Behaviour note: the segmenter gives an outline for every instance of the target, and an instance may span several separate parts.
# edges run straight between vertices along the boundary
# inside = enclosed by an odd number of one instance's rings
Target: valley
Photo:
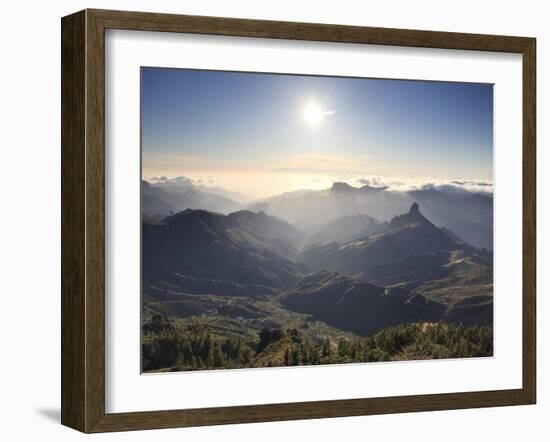
[[[458,357],[483,357],[492,355],[493,294],[492,252],[473,246],[450,228],[436,225],[423,211],[423,205],[413,201],[408,207],[387,217],[376,218],[366,210],[370,207],[380,215],[382,207],[371,202],[378,197],[384,210],[390,210],[398,199],[400,208],[407,200],[401,195],[385,195],[386,189],[358,189],[335,184],[326,194],[317,194],[313,198],[328,198],[343,215],[334,217],[318,210],[314,213],[301,211],[316,218],[316,224],[266,213],[258,206],[228,203],[229,197],[216,194],[201,201],[204,190],[194,189],[184,198],[197,197],[196,208],[178,209],[178,200],[174,194],[165,202],[166,188],[147,188],[147,197],[142,196],[143,213],[142,228],[142,329],[143,372],[162,371],[321,364]],[[289,205],[287,198],[303,201],[303,193],[278,199],[271,206]],[[487,201],[474,198],[469,200],[473,210]],[[348,210],[350,197],[359,213]]]

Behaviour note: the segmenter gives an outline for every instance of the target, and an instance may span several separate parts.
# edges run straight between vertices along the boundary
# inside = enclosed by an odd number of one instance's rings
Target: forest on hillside
[[[214,334],[207,326],[195,325],[179,327],[163,315],[156,315],[143,324],[142,371],[170,371],[311,365],[454,358],[482,357],[493,356],[493,333],[491,328],[483,326],[425,322],[403,324],[361,337],[335,339],[328,337],[310,338],[296,329],[264,328],[259,331],[256,342],[248,342],[237,336],[226,337]]]

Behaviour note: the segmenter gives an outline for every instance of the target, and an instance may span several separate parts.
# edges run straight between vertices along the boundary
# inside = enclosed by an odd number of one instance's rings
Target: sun
[[[324,110],[317,102],[311,101],[306,104],[303,109],[302,113],[304,120],[310,127],[314,128],[319,126],[322,122],[326,116],[334,114],[334,111],[328,111]]]
[[[307,103],[303,110],[303,117],[305,121],[309,126],[314,127],[319,126],[323,119],[323,112],[321,108],[318,104],[314,102],[309,102],[311,103]]]

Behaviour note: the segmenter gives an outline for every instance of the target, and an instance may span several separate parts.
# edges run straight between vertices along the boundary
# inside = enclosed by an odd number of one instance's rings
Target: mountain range
[[[389,224],[386,222],[381,222],[365,214],[344,216],[332,221],[311,228],[311,233],[307,238],[305,245],[310,245],[327,243],[332,242],[345,243],[358,238],[369,236],[382,232],[388,228]]]
[[[407,213],[393,217],[387,228],[378,233],[357,238],[343,244],[335,242],[314,245],[305,249],[301,254],[299,259],[316,269],[329,269],[354,277],[371,281],[375,283],[396,284],[434,267],[448,264],[453,253],[460,251],[475,255],[475,249],[444,230],[437,227],[421,214],[417,203],[413,203]]]
[[[186,289],[185,284],[192,280],[196,283],[201,280],[211,283],[217,281],[229,284],[240,284],[270,288],[288,288],[300,278],[299,267],[291,259],[298,253],[293,244],[300,241],[301,233],[286,222],[262,213],[240,211],[226,215],[200,210],[187,209],[156,223],[144,222],[142,226],[142,266],[144,283],[157,283],[170,279],[176,285],[172,275],[181,275],[181,288]]]
[[[243,209],[255,212],[261,211],[286,220],[300,230],[307,232],[306,236],[312,236],[328,224],[346,216],[352,235],[362,233],[355,230],[353,217],[370,216],[373,220],[383,223],[389,221],[394,214],[403,212],[414,202],[421,204],[426,215],[434,224],[448,229],[468,243],[476,247],[493,250],[493,199],[492,194],[466,191],[456,186],[425,186],[419,189],[406,191],[396,191],[383,186],[376,187],[367,185],[358,188],[345,183],[336,182],[327,190],[300,190],[279,195],[251,203],[247,203],[247,198],[235,192],[231,192],[219,187],[212,187],[194,183],[187,178],[176,181],[164,181],[152,183],[142,180],[141,189],[142,213],[147,216],[161,215],[165,216],[187,209],[201,209],[226,214]],[[321,242],[325,239],[321,231],[318,236],[308,241],[308,243]],[[328,239],[350,240],[350,235],[339,234]]]
[[[493,244],[493,198],[490,193],[470,192],[453,185],[439,186],[427,185],[415,190],[397,191],[384,186],[370,186],[354,187],[344,183],[335,182],[331,188],[323,190],[302,190],[286,193],[251,203],[245,196],[221,188],[197,184],[186,178],[153,182],[142,181],[141,188],[142,213],[146,216],[166,216],[187,209],[200,209],[227,214],[243,209],[255,212],[262,212],[285,220],[304,232],[306,244],[333,240],[346,241],[358,235],[375,233],[377,227],[373,224],[365,228],[364,217],[368,216],[371,220],[384,225],[396,214],[404,212],[414,201],[422,205],[424,213],[435,225],[447,229],[472,246],[492,250]]]
[[[146,316],[158,313],[172,317],[189,318],[207,315],[223,330],[242,333],[268,326],[287,326],[289,322],[302,324],[307,330],[337,330],[363,335],[402,323],[424,321],[491,325],[493,311],[492,254],[469,245],[447,229],[437,227],[422,212],[415,201],[406,212],[391,218],[389,222],[380,222],[367,215],[345,216],[317,228],[313,234],[308,235],[283,219],[258,211],[240,210],[226,215],[209,211],[188,209],[165,217],[144,217],[142,225],[142,288]],[[320,326],[309,327],[312,320]]]
[[[410,322],[427,321],[437,321],[444,317],[445,309],[443,305],[422,296],[412,296],[409,291],[398,288],[385,288],[366,282],[346,277],[340,274],[323,270],[302,279],[299,284],[283,297],[283,304],[292,310],[309,314],[333,326],[362,335],[398,324]]]
[[[186,209],[201,209],[216,212],[227,213],[239,210],[242,206],[238,203],[220,193],[216,188],[209,192],[203,189],[209,189],[204,186],[198,187],[188,183],[178,185],[156,184],[152,184],[143,180],[141,183],[141,208],[142,214],[149,215],[168,215],[176,213]]]
[[[448,228],[465,241],[476,247],[492,250],[493,244],[493,198],[491,194],[467,191],[455,186],[424,186],[419,189],[407,191],[395,191],[384,186],[378,187],[367,185],[359,188],[343,183],[335,182],[330,189],[315,191],[297,191],[280,195],[257,202],[248,206],[251,211],[261,210],[268,214],[285,219],[300,229],[307,231],[315,230],[319,225],[334,221],[344,216],[354,216],[367,214],[372,218],[382,221],[389,221],[395,214],[404,212],[414,202],[420,203],[427,217],[436,225]]]

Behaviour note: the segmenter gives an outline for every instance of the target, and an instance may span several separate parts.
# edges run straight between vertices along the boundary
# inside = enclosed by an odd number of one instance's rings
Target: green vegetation
[[[221,368],[236,368],[249,366],[254,354],[253,350],[241,339],[232,337],[222,340],[215,340],[207,328],[200,326],[190,326],[182,330],[177,328],[162,316],[154,316],[148,323],[144,324],[143,329],[144,338],[142,344],[142,371],[162,371],[162,369],[191,370]],[[162,324],[167,325],[163,328],[151,327],[151,324]]]
[[[298,329],[266,328],[260,330],[255,341],[249,341],[237,336],[224,337],[215,333],[208,325],[193,324],[184,326],[177,325],[162,315],[156,315],[143,324],[143,371],[171,371],[232,368],[334,364],[422,359],[482,357],[493,356],[493,335],[490,327],[426,322],[397,325],[363,337],[308,336]]]

